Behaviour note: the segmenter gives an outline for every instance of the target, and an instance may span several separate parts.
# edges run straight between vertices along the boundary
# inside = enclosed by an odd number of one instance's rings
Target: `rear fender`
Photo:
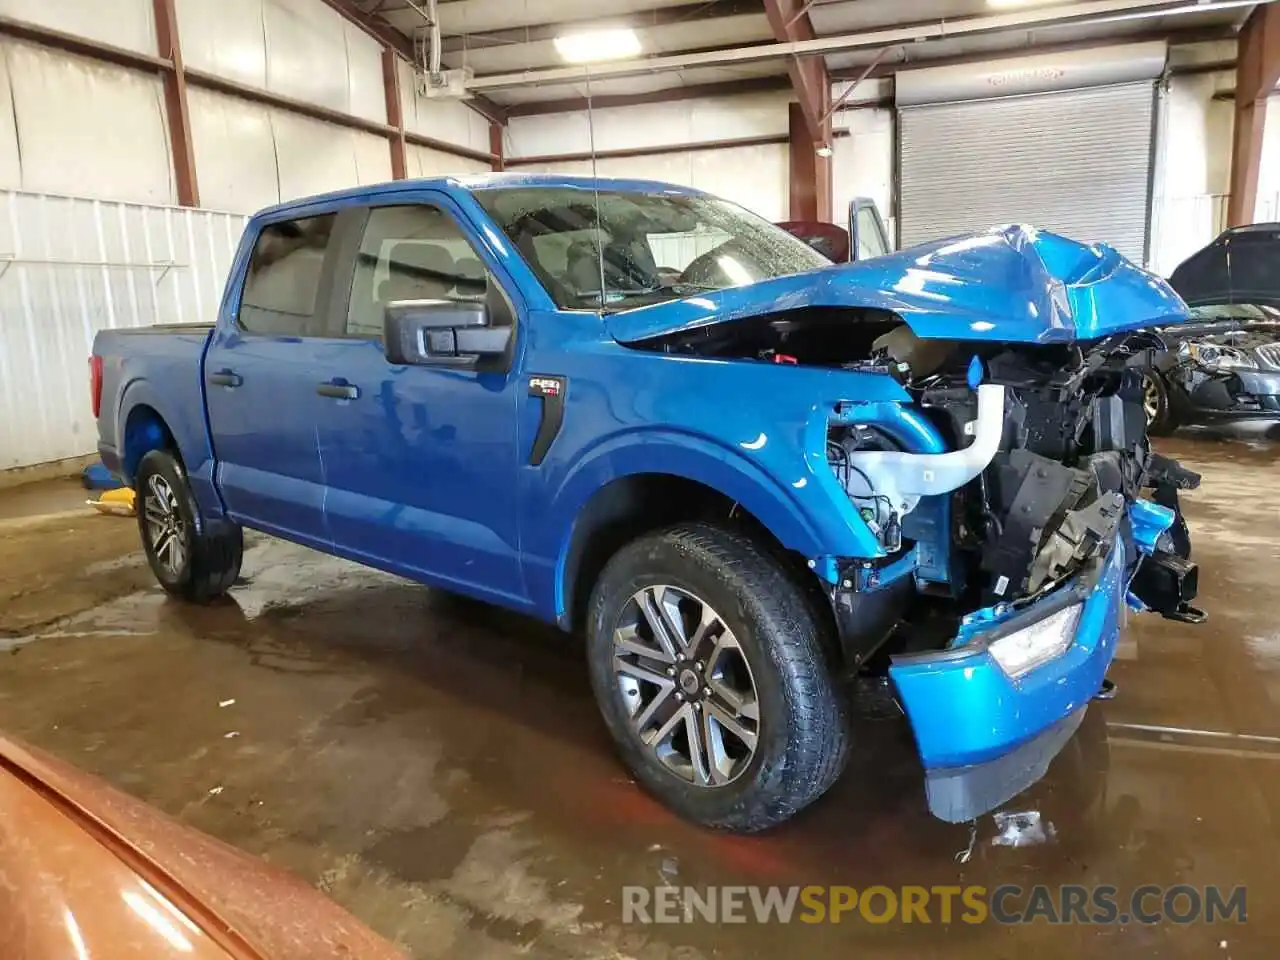
[[[222,516],[223,508],[213,480],[215,462],[205,427],[202,396],[197,411],[187,411],[183,403],[161,394],[148,380],[137,378],[128,382],[122,391],[117,423],[122,471],[130,485],[142,454],[163,445],[164,431],[171,437],[183,464],[196,501],[207,520]],[[127,430],[132,414],[142,408],[153,410],[159,422],[158,427],[150,423],[134,427],[134,436],[130,436]],[[140,452],[130,446],[131,442],[144,444]]]

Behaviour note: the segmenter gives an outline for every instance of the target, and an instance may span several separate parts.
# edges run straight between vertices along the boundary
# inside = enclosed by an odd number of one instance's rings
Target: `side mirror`
[[[386,357],[392,364],[469,366],[484,358],[505,355],[512,332],[512,326],[491,327],[488,306],[484,303],[456,300],[404,300],[387,303],[384,313],[384,340]]]

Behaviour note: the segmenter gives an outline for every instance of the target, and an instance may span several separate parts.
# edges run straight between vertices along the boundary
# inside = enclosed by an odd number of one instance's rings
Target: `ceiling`
[[[661,60],[672,55],[765,46],[776,42],[764,5],[805,6],[803,0],[438,0],[443,62],[447,68],[469,67],[478,78],[500,83],[483,91],[490,100],[515,112],[534,110],[533,104],[585,97],[636,97],[705,84],[745,85],[751,89],[788,88],[787,60],[773,59],[702,63],[673,70]],[[920,41],[906,35],[829,53],[823,58],[834,77],[856,75],[879,54],[876,74],[882,76],[908,65],[1028,52],[1038,48],[1143,37],[1186,41],[1227,37],[1249,15],[1252,5],[1224,0],[1059,0],[1028,0],[996,6],[989,0],[811,0],[804,12],[817,38],[839,38],[899,28],[933,30],[940,24],[963,24],[960,34]],[[566,32],[622,25],[635,29],[646,61],[657,60],[656,70],[642,62],[624,76],[538,78],[539,71],[567,66],[554,49],[553,38]],[[410,39],[427,28],[426,0],[345,0]],[[998,29],[976,19],[1017,13],[1037,21]]]

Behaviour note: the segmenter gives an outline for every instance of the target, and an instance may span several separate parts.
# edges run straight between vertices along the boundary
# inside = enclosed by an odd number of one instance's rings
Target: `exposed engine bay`
[[[1086,343],[1015,344],[918,338],[909,326],[884,310],[812,310],[749,319],[725,328],[688,332],[662,341],[662,349],[775,363],[826,365],[892,376],[905,388],[955,453],[937,459],[943,471],[966,450],[981,461],[955,484],[930,475],[911,489],[919,492],[931,482],[945,493],[907,496],[893,486],[891,464],[900,446],[874,423],[834,422],[827,433],[827,461],[861,517],[877,538],[888,557],[874,566],[884,570],[919,544],[944,540],[947,559],[937,570],[922,561],[914,574],[921,589],[986,606],[1029,602],[1083,571],[1122,537],[1135,594],[1147,606],[1169,617],[1191,620],[1204,617],[1189,604],[1196,591],[1196,575],[1177,491],[1197,487],[1200,477],[1150,449],[1142,403],[1141,343],[1128,333]],[[1151,556],[1141,558],[1127,530],[1126,505],[1145,497],[1173,511],[1176,519]],[[855,589],[874,589],[880,584],[874,569],[869,577],[854,577]],[[1002,405],[980,417],[980,397]],[[995,424],[994,434],[982,437],[980,423]]]
[[[961,580],[952,590],[975,589],[987,605],[1034,597],[1080,571],[1091,560],[1108,551],[1125,523],[1125,505],[1151,491],[1153,499],[1178,515],[1165,545],[1169,563],[1186,558],[1190,545],[1178,507],[1176,491],[1197,486],[1200,477],[1149,449],[1141,400],[1141,377],[1129,362],[1134,355],[1121,336],[1089,345],[979,345],[918,339],[905,324],[877,338],[871,358],[854,368],[872,365],[891,370],[931,416],[935,425],[957,446],[963,446],[966,427],[976,416],[975,384],[979,382],[1004,386],[1004,421],[997,451],[975,481],[953,493],[953,542],[964,559],[954,571]],[[839,476],[861,444],[856,427],[833,430],[831,464]],[[1158,598],[1160,612],[1184,613],[1196,585],[1183,577],[1173,596]],[[910,514],[898,519],[891,514],[885,521],[890,530],[900,524],[903,538],[910,539],[914,525]],[[849,495],[863,498],[867,492],[855,481]]]

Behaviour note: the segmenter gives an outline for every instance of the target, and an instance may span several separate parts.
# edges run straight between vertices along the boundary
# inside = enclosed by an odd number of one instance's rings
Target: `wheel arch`
[[[121,450],[121,468],[129,484],[136,478],[139,464],[146,454],[156,449],[169,450],[181,461],[182,456],[173,432],[168,423],[156,408],[147,402],[140,402],[133,405],[123,419],[120,435],[122,439]]]
[[[682,440],[674,450],[669,442],[651,440],[619,448],[595,458],[590,467],[579,470],[561,494],[551,515],[567,517],[568,532],[558,546],[555,570],[555,618],[563,628],[572,630],[581,625],[589,594],[605,563],[623,544],[647,532],[684,521],[713,518],[746,526],[774,553],[791,565],[803,565],[803,557],[820,554],[819,538],[799,510],[762,470],[730,453],[692,447]]]

